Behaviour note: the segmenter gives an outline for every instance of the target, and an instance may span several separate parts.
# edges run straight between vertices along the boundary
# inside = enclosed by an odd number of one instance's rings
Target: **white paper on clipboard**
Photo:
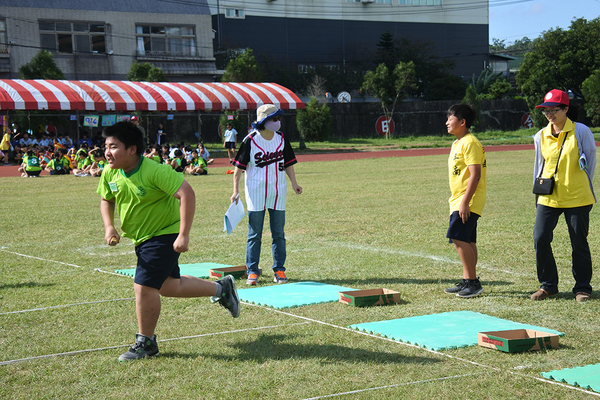
[[[224,227],[223,231],[229,234],[233,233],[236,226],[242,220],[245,215],[244,207],[242,202],[238,197],[238,200],[232,203],[229,208],[225,214],[224,219]]]

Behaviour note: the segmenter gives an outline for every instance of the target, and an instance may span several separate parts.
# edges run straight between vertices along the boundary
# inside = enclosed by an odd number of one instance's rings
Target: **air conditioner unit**
[[[365,4],[374,3],[375,0],[361,0],[362,4]]]

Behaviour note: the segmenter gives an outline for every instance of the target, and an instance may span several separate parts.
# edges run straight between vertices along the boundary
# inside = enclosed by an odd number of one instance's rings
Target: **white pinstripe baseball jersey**
[[[285,210],[287,191],[287,181],[285,169],[297,163],[297,160],[289,142],[285,140],[282,132],[276,132],[271,140],[265,140],[258,131],[254,131],[244,138],[234,162],[235,166],[245,171],[245,194],[248,211],[261,211],[266,209]]]

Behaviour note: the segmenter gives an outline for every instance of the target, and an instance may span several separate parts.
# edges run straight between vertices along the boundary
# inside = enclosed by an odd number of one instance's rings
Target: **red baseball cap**
[[[134,115],[132,117],[131,115],[130,121],[138,121],[138,117]]]
[[[567,93],[561,90],[553,89],[545,95],[544,99],[544,103],[538,105],[534,108],[552,107],[556,106],[563,105],[569,106],[569,97]]]

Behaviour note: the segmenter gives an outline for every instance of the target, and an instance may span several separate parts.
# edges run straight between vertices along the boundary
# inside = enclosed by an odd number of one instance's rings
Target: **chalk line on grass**
[[[120,345],[98,348],[81,350],[37,356],[19,359],[9,360],[0,362],[0,366],[13,364],[23,362],[39,360],[56,357],[75,355],[92,352],[102,351],[115,349],[132,346],[129,344],[123,344],[125,345]],[[278,325],[251,328],[203,334],[158,340],[156,342],[163,342],[189,339],[236,333],[237,333],[261,330],[282,328],[283,327],[306,324],[309,322],[302,322],[298,323]]]
[[[343,247],[356,250],[375,252],[419,258],[429,259],[437,262],[441,262],[451,264],[461,264],[461,262],[444,256],[440,256],[419,252],[401,250],[380,248],[372,246],[333,242],[329,245],[338,245],[338,247]],[[501,269],[489,264],[483,263],[479,263],[477,268],[486,269],[492,271],[505,273],[510,275],[523,276],[529,276],[532,274],[525,273],[521,273],[504,269]]]
[[[564,384],[559,382],[547,380],[539,377],[531,376],[508,370],[505,371],[499,368],[475,362],[470,360],[433,350],[407,343],[402,342],[392,339],[364,332],[333,324],[294,314],[286,312],[281,310],[269,308],[265,306],[242,302],[245,305],[261,308],[289,316],[302,319],[311,322],[351,332],[365,336],[391,342],[425,351],[445,357],[474,365],[474,366],[489,369],[500,372],[506,372],[513,375],[525,378],[532,378],[539,381],[556,385],[569,389],[582,392],[600,397],[600,393],[592,392],[585,389]]]
[[[326,398],[335,397],[360,393],[371,391],[378,390],[393,388],[402,386],[406,386],[416,384],[426,383],[460,378],[483,374],[487,372],[478,372],[476,373],[450,376],[409,382],[377,387],[362,389],[345,392],[314,397],[308,398],[303,400],[316,400]]]
[[[0,248],[0,251],[28,258],[35,259],[42,261],[51,262],[74,267],[78,268],[82,268],[84,267],[78,265],[67,263],[66,263],[59,261],[46,259],[28,255],[23,254],[10,251],[6,250],[6,248]]]
[[[23,310],[6,312],[0,313],[0,315],[16,314],[21,313],[40,311],[46,310],[63,308],[82,305],[86,305],[104,303],[109,302],[122,301],[135,300],[135,297],[131,297],[129,298],[114,299],[106,300],[102,300],[87,302],[83,302],[63,305],[59,305],[32,309]]]

